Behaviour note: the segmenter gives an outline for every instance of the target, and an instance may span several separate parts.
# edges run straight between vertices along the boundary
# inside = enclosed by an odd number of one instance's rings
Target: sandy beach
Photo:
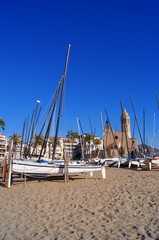
[[[27,181],[26,185],[23,183],[15,183],[9,190],[0,185],[0,220],[1,224],[0,231],[0,239],[44,239],[48,240],[77,239],[99,239],[103,240],[110,239],[159,239],[159,170],[147,171],[140,171],[123,168],[119,169],[115,168],[106,168],[107,178],[103,180],[100,173],[95,173],[93,179],[88,176],[86,180],[84,175],[77,177],[71,178],[68,183],[64,183],[64,181],[56,179],[51,181]]]

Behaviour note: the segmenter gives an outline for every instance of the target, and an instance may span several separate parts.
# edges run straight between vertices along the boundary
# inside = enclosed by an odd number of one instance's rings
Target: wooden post
[[[7,173],[7,156],[5,156],[3,164],[3,181],[5,182],[6,177]]]
[[[11,152],[12,152],[13,139],[12,138],[9,151],[8,160],[8,167],[7,178],[5,183],[5,187],[10,188],[11,182],[11,174],[12,168],[11,170],[12,160]]]
[[[150,159],[149,161],[149,170],[153,169],[152,168],[152,163]]]
[[[118,168],[120,168],[120,160],[118,160]]]
[[[131,160],[129,160],[128,164],[128,168],[131,168]]]
[[[24,181],[26,187],[26,173],[24,173]]]
[[[105,179],[106,179],[106,167],[104,165],[102,168],[102,178]]]
[[[64,167],[64,171],[65,181],[66,183],[69,179],[69,165],[70,155],[65,153],[65,158]]]

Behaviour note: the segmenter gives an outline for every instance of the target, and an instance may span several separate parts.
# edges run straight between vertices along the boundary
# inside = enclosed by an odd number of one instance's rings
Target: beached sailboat
[[[69,163],[66,158],[66,160],[58,162],[59,161],[54,161],[58,131],[61,114],[61,110],[63,97],[65,82],[66,72],[67,68],[70,49],[70,44],[68,47],[65,69],[62,78],[59,83],[57,88],[56,93],[55,99],[52,105],[52,111],[50,107],[50,109],[51,115],[45,135],[42,147],[39,158],[38,160],[31,159],[27,159],[25,154],[25,159],[17,160],[13,160],[12,167],[12,172],[29,174],[42,175],[47,175],[47,176],[59,174],[64,174],[67,166],[68,175],[73,174],[75,174],[74,175],[88,172],[92,173],[97,171],[101,171],[102,173],[103,178],[105,178],[105,170],[106,169],[101,166],[95,166],[88,164],[81,164]],[[43,158],[44,154],[45,156],[45,151],[48,138],[52,119],[55,107],[60,91],[61,91],[61,95],[59,107],[58,117],[56,131],[55,135],[53,152],[52,159],[48,161]],[[27,152],[29,152],[28,149]]]
[[[59,174],[63,175],[65,171],[65,166],[64,162],[52,162],[54,163],[50,162],[41,161],[41,162],[26,160],[25,161],[19,160],[14,160],[13,164],[12,171],[18,173],[35,174],[42,175],[46,175],[50,176],[51,175],[55,175]],[[85,164],[71,164],[70,162],[68,170],[69,175],[74,174],[80,174],[89,172],[102,171],[102,167],[100,166],[96,166]]]

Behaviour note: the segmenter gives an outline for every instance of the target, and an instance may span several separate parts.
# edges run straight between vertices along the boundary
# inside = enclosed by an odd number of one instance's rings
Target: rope
[[[39,121],[40,122],[43,118],[50,105],[50,104],[55,96],[56,90],[56,88],[52,95],[43,113]],[[41,127],[39,127],[38,131],[37,131],[38,133],[40,128],[41,130]],[[61,77],[61,80],[59,82],[63,79]],[[41,125],[42,125],[42,124],[41,123]]]

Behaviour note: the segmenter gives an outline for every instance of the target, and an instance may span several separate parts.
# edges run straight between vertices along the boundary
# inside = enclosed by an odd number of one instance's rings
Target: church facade
[[[138,143],[136,138],[132,138],[131,135],[130,117],[126,110],[124,109],[122,114],[120,118],[121,120],[121,131],[116,130],[114,131],[112,130],[111,132],[111,128],[109,122],[105,127],[105,145],[107,152],[108,157],[114,157],[112,156],[118,157],[122,155],[127,156],[135,156],[136,152],[138,152]]]

